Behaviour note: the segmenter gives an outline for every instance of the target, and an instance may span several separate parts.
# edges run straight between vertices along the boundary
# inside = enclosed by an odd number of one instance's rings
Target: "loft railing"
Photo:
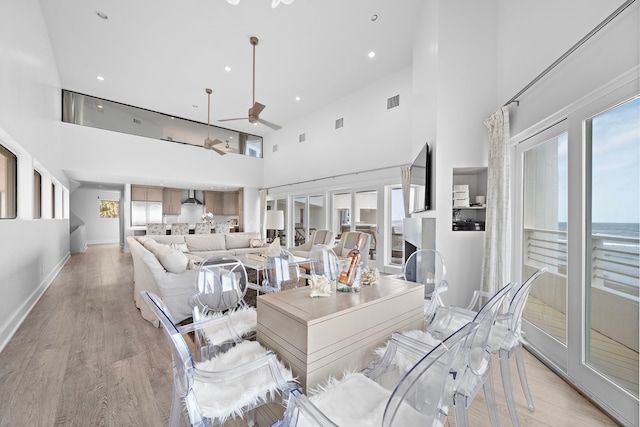
[[[616,291],[632,297],[637,301],[640,295],[640,260],[639,252],[640,244],[640,239],[637,238],[595,234],[591,236],[591,285],[602,289]],[[524,248],[525,264],[549,267],[550,271],[566,277],[567,249],[567,235],[566,231],[525,228],[524,233]]]

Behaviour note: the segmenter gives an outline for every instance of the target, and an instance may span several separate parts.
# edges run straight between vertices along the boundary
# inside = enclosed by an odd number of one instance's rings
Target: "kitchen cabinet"
[[[175,189],[165,188],[163,191],[163,215],[180,215],[181,211],[181,205],[182,191],[179,189]]]
[[[210,212],[215,215],[239,215],[239,191],[228,192],[204,191],[204,197],[205,211]]]
[[[131,201],[154,201],[163,202],[163,188],[161,187],[131,185]]]
[[[209,212],[215,215],[222,215],[223,209],[223,197],[221,192],[205,191],[204,194],[204,198],[205,212]]]
[[[237,192],[227,192],[223,193],[223,215],[238,215],[238,197],[239,193]]]

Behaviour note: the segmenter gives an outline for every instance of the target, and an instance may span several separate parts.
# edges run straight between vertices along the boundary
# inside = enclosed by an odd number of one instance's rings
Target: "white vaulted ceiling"
[[[218,123],[218,119],[246,116],[252,100],[252,49],[248,38],[255,35],[260,41],[256,49],[256,100],[267,106],[259,117],[283,126],[410,64],[412,55],[416,16],[423,10],[421,0],[297,0],[292,4],[271,9],[271,0],[243,0],[236,7],[223,0],[138,0],[134,1],[60,0],[40,0],[49,33],[63,88],[77,92],[205,123],[207,118],[207,101],[205,88],[213,88],[211,124],[262,136],[272,132],[271,128],[242,121]],[[108,19],[99,18],[97,11],[106,14]],[[375,51],[375,58],[368,58],[369,51]]]

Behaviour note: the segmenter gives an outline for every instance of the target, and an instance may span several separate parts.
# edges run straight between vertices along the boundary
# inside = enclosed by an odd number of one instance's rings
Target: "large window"
[[[0,218],[4,219],[11,218],[16,218],[17,214],[17,159],[15,155],[4,147],[0,145]]]
[[[56,187],[55,183],[51,183],[51,203],[52,209],[51,214],[51,218],[54,219],[56,218]]]
[[[41,192],[42,194],[41,187],[41,180],[42,182],[41,174],[36,170],[34,170],[34,175],[33,198],[33,219],[40,219],[42,216],[42,206],[41,199],[42,201]]]

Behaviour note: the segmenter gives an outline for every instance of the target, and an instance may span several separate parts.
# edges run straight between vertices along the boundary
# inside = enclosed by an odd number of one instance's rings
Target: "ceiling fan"
[[[225,121],[240,120],[247,120],[248,118],[249,123],[255,124],[260,123],[265,125],[275,130],[281,129],[281,126],[270,122],[260,118],[259,116],[266,106],[262,104],[255,101],[255,48],[259,41],[257,37],[251,35],[250,42],[253,47],[253,78],[252,87],[253,85],[252,99],[253,103],[251,107],[248,111],[248,116],[240,118],[222,119],[217,121],[221,122]]]
[[[233,149],[230,148],[228,142],[224,142],[218,139],[210,139],[209,131],[210,129],[210,100],[212,89],[208,88],[207,87],[206,92],[208,96],[208,112],[207,127],[208,135],[203,144],[205,149],[209,149],[213,150],[222,156],[228,152],[233,152]]]

